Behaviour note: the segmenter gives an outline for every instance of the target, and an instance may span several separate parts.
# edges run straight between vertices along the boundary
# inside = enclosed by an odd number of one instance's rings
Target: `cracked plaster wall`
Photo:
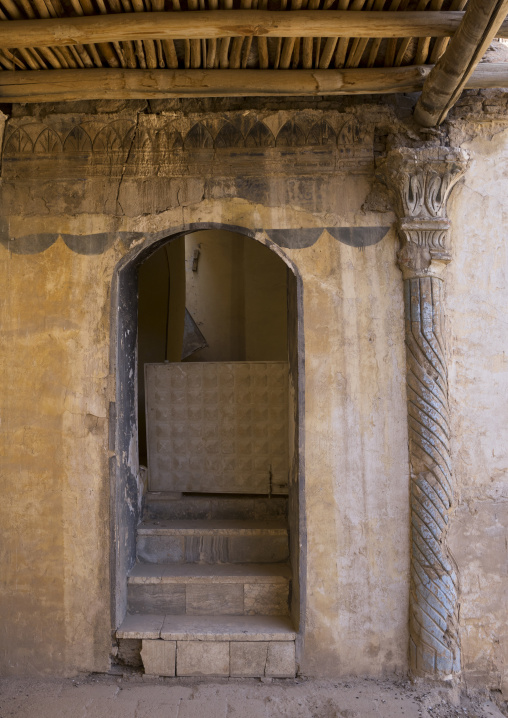
[[[187,112],[140,116],[127,107],[113,115],[23,113],[18,107],[7,127],[2,173],[3,206],[0,257],[2,407],[4,449],[0,607],[3,616],[0,667],[3,673],[71,673],[82,670],[108,670],[110,645],[108,407],[115,399],[114,365],[110,365],[111,289],[116,264],[131,252],[174,228],[211,223],[243,227],[294,264],[302,279],[305,356],[305,443],[306,595],[300,669],[314,676],[374,675],[407,671],[409,555],[409,509],[402,290],[391,212],[362,209],[373,182],[376,126],[383,136],[400,131],[402,121],[389,104],[358,103],[331,109],[267,110],[200,115]],[[503,214],[506,210],[501,177],[494,187],[489,173],[502,173],[495,158],[507,149],[507,131],[485,138],[471,119],[457,119],[455,130],[463,143],[466,129],[475,163],[451,204],[455,247],[448,292],[455,458],[460,501],[452,522],[451,540],[461,573],[461,631],[467,675],[498,686],[506,661],[507,631],[502,619],[508,588],[503,574],[506,494],[502,448],[502,401],[508,381],[503,344]],[[145,128],[148,145],[139,143],[139,127]],[[225,118],[233,127],[222,141]],[[252,129],[259,119],[269,131]],[[192,129],[203,119],[206,132]],[[264,139],[248,145],[253,134]]]

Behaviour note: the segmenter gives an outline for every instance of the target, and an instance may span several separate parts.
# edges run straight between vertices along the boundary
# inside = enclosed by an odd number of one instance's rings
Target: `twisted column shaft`
[[[457,573],[445,543],[449,512],[454,498],[452,467],[449,442],[450,435],[446,354],[442,329],[443,316],[442,303],[443,280],[429,276],[405,279],[406,364],[411,506],[411,574],[410,597],[410,665],[415,673],[429,675],[449,675],[460,671],[460,653],[458,631]]]
[[[416,675],[443,679],[460,673],[460,646],[458,628],[458,585],[457,570],[446,544],[448,517],[454,501],[454,486],[450,445],[447,360],[443,327],[444,312],[443,308],[444,270],[451,257],[449,246],[450,223],[446,216],[446,202],[452,187],[465,171],[466,157],[463,153],[437,147],[413,150],[402,148],[391,152],[380,166],[379,176],[391,191],[399,219],[398,228],[402,243],[397,260],[404,276],[406,373],[410,477],[411,537],[409,655],[411,671]]]

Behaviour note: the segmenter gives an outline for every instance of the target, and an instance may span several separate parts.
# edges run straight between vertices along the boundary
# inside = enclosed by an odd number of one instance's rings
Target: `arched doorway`
[[[120,642],[141,641],[145,671],[167,675],[173,674],[177,652],[177,675],[295,675],[294,640],[300,624],[301,426],[303,358],[299,328],[301,291],[294,271],[267,247],[244,234],[221,229],[179,233],[142,249],[119,269],[116,301],[118,308],[116,438],[114,501],[114,623]]]

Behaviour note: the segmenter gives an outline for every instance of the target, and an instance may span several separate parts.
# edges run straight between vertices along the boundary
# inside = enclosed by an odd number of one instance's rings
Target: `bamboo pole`
[[[302,65],[304,69],[308,69],[312,68],[313,64],[313,38],[307,37],[302,37]],[[309,0],[308,5],[308,10],[314,10],[319,9],[320,0]]]
[[[206,64],[207,69],[214,69],[217,56],[217,38],[211,38],[208,42]],[[209,0],[210,10],[218,10],[218,0]]]
[[[248,63],[250,54],[253,40],[253,36],[248,36],[243,44],[242,51],[241,67],[246,70]],[[257,9],[258,5],[258,0],[252,0],[251,8]],[[213,42],[210,39],[209,42]]]
[[[146,65],[148,69],[155,69],[158,67],[156,49],[154,39],[150,38],[143,39],[143,48]],[[141,13],[145,14],[146,9],[143,0],[131,0],[134,11],[136,13]],[[139,17],[139,14],[136,16]]]
[[[120,62],[121,67],[127,67],[127,63],[122,49],[120,45],[116,40],[111,43],[117,55],[116,56]],[[108,11],[104,0],[96,0],[96,3],[99,9],[100,14],[106,15]],[[115,53],[112,53],[114,58],[115,57]],[[108,52],[112,50],[108,47],[109,48]],[[117,64],[112,66],[119,66]]]
[[[388,40],[386,47],[385,55],[384,60],[384,66],[389,67],[394,65],[395,58],[397,46],[397,38],[393,38]],[[390,10],[395,12],[400,11],[405,11],[409,0],[392,0]]]
[[[122,42],[121,47],[122,51],[127,67],[133,69],[137,67],[137,63],[133,43],[131,42]],[[120,0],[108,0],[109,7],[113,13],[122,13],[123,11],[122,6]]]
[[[289,37],[285,37],[282,47],[279,62],[279,67],[282,69],[288,69],[290,66],[296,38],[300,36],[300,33]],[[301,10],[302,6],[302,0],[290,0],[291,4],[291,11]]]
[[[195,69],[199,69],[201,65],[201,38],[203,37],[200,33],[199,38],[191,39],[190,43],[191,49],[191,67]],[[198,11],[198,0],[188,0],[188,11]],[[198,26],[200,22],[196,20],[196,12],[189,12],[190,18],[194,17],[194,23]],[[186,17],[187,13],[178,16],[177,18]]]
[[[17,67],[25,71],[27,68],[26,64],[14,55],[7,49],[2,50],[2,57],[0,57],[0,60],[4,66],[8,69],[15,70],[16,66]]]
[[[423,64],[427,62],[430,47],[431,37],[424,38],[419,38],[417,48],[416,54],[414,60],[414,64]],[[436,10],[440,10],[443,4],[444,0],[431,0],[431,4],[430,9],[434,11]]]
[[[442,37],[435,40],[433,49],[430,58],[430,63],[435,64],[439,59],[445,51],[449,43],[450,39],[449,37]],[[452,0],[452,3],[449,9],[453,11],[462,11],[467,3],[467,0]]]
[[[234,69],[240,68],[241,60],[241,54],[242,48],[244,41],[244,37],[234,37],[232,41],[231,46],[229,60],[229,68]],[[240,0],[242,10],[243,9],[251,9],[252,0]]]
[[[267,38],[265,37],[258,36],[257,40],[258,52],[258,59],[260,69],[267,69],[269,66],[269,62],[268,47]],[[259,2],[261,10],[266,10],[267,8],[268,0],[261,0]]]
[[[335,54],[334,62],[335,68],[340,68],[344,67],[346,59],[350,38],[351,32],[349,35],[340,38],[337,47]],[[363,8],[364,0],[352,0],[349,10],[357,11]],[[349,3],[349,0],[346,1]]]
[[[25,62],[30,68],[35,69],[45,68],[46,64],[42,59],[40,63],[34,52],[27,48],[23,47],[19,52]],[[1,3],[6,12],[15,20],[21,19],[23,16],[18,8],[12,0],[3,0]],[[9,21],[7,16],[0,7],[0,17],[1,21]],[[4,49],[8,50],[8,46]]]
[[[326,37],[325,44],[323,51],[320,58],[319,65],[319,69],[327,69],[335,52],[336,47],[339,40],[337,36],[333,37]],[[349,0],[339,0],[338,5],[339,11],[347,11],[349,4]]]
[[[353,41],[352,46],[344,66],[347,68],[357,67],[359,63],[369,39],[367,38],[355,38]],[[366,11],[370,11],[375,0],[367,0],[367,3],[357,9],[363,9],[364,6]],[[358,62],[355,61],[358,56]]]
[[[397,55],[393,64],[396,66],[403,64],[409,64],[416,53],[412,51],[413,41],[414,37],[405,37],[402,41],[397,53]],[[419,0],[417,7],[417,10],[424,11],[429,3],[429,0]]]
[[[118,68],[120,65],[119,59],[117,58],[116,54],[108,41],[97,42],[97,49],[98,49],[109,66],[113,68]],[[95,10],[91,0],[78,0],[82,10],[81,15],[90,16],[94,16]]]
[[[229,68],[229,51],[231,40],[231,36],[226,37],[222,37],[220,45],[219,58],[219,63],[221,68]],[[221,13],[225,11],[229,11],[233,9],[233,0],[222,0],[223,9]]]

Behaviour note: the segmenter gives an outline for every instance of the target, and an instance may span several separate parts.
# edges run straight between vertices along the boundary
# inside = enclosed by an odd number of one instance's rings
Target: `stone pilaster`
[[[454,484],[450,446],[450,431],[446,350],[443,329],[443,311],[444,270],[451,259],[450,244],[450,222],[446,215],[446,203],[451,190],[466,169],[467,157],[462,151],[437,148],[391,150],[379,168],[379,177],[388,187],[394,200],[401,245],[397,260],[404,279],[405,315],[406,372],[409,446],[411,517],[410,656],[412,674],[439,679],[449,678],[460,673],[460,646],[458,630],[458,584],[456,567],[447,547],[446,538],[449,514],[454,501]]]

